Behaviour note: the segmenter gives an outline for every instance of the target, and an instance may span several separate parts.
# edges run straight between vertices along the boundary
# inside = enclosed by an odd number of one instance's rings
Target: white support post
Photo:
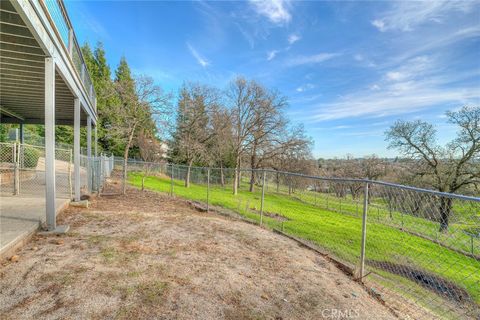
[[[45,58],[45,160],[46,204],[46,221],[48,230],[54,230],[56,227],[56,214],[55,201],[56,197],[55,178],[55,63],[53,58]]]
[[[96,158],[98,155],[98,140],[97,127],[97,123],[94,128],[94,157]]]
[[[98,151],[98,143],[97,128],[97,124],[95,124],[94,131],[94,158],[93,163],[95,175],[93,183],[94,185],[95,190],[98,194],[100,188],[99,181],[99,173],[100,175],[99,168]]]
[[[92,153],[91,155],[92,145],[92,120],[90,116],[88,116],[87,119],[87,176],[87,180],[88,192],[91,193],[92,191],[92,167],[91,163],[92,159],[91,160]]]
[[[75,98],[74,103],[74,201],[80,201],[81,194],[80,191],[80,184],[81,186],[80,179],[81,179],[80,174],[80,119],[81,115],[80,114],[81,110],[80,101],[78,98]]]

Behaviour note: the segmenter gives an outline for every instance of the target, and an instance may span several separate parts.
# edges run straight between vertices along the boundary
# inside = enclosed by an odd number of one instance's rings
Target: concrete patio
[[[18,195],[20,196],[0,197],[0,259],[4,258],[10,255],[17,247],[22,245],[46,220],[45,209],[45,196],[25,195]],[[56,214],[68,206],[70,200],[66,198],[57,198],[55,204]]]

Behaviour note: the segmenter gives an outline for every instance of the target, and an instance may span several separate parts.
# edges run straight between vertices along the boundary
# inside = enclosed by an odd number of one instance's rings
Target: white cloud
[[[321,63],[336,57],[340,55],[339,53],[320,53],[318,54],[306,56],[299,56],[292,58],[287,61],[287,65],[290,66],[295,66],[309,64],[314,64]]]
[[[201,56],[194,47],[187,42],[186,44],[189,50],[192,55],[202,67],[205,67],[209,65],[210,64],[208,60]]]
[[[291,21],[291,14],[289,11],[289,2],[285,0],[251,0],[250,2],[253,8],[258,14],[266,17],[272,22],[278,24],[282,24],[287,23]]]
[[[401,94],[392,89],[383,90],[373,94],[372,92],[351,94],[334,103],[328,104],[317,105],[318,111],[316,115],[310,116],[308,120],[315,122],[330,120],[360,117],[381,117],[404,114],[422,110],[435,105],[448,103],[453,104],[462,104],[471,101],[480,101],[480,97],[477,87],[449,88],[422,88],[418,86]]]
[[[301,38],[301,36],[297,34],[292,34],[290,35],[289,35],[288,39],[288,43],[291,45],[300,40]]]
[[[384,21],[376,19],[371,22],[373,26],[377,27],[377,29],[378,29],[382,32],[386,31],[385,25]]]
[[[364,59],[363,55],[359,54],[355,54],[354,57],[355,60],[358,61],[363,61]]]
[[[426,56],[420,56],[408,60],[402,63],[400,67],[390,71],[386,72],[385,78],[389,81],[404,81],[412,79],[418,76],[426,73],[430,73],[434,70],[432,67],[434,63],[430,57]]]
[[[267,54],[267,60],[269,61],[275,58],[277,53],[278,53],[278,50],[271,50],[273,51],[269,51]]]
[[[480,93],[477,82],[463,83],[469,79],[477,79],[480,74],[478,70],[471,72],[460,72],[446,75],[442,69],[442,61],[437,62],[428,56],[419,56],[404,62],[397,68],[388,71],[380,78],[378,84],[370,85],[370,91],[357,91],[343,96],[331,103],[324,103],[314,106],[317,110],[316,114],[308,116],[304,121],[318,122],[330,120],[359,117],[381,117],[405,114],[419,111],[439,105],[454,107],[460,105],[475,103],[480,103]]]
[[[464,28],[450,32],[446,32],[442,34],[435,33],[434,37],[428,38],[420,38],[418,43],[417,43],[411,48],[407,50],[402,54],[398,55],[394,60],[399,63],[408,58],[422,53],[436,50],[440,50],[445,51],[447,47],[454,45],[462,41],[470,39],[474,39],[480,37],[480,26],[473,26]]]
[[[396,2],[393,8],[383,13],[382,17],[376,19],[371,22],[379,31],[383,32],[391,30],[410,31],[414,30],[419,25],[431,22],[436,23],[441,23],[448,19],[453,19],[450,15],[453,12],[467,13],[480,3],[477,1],[462,1],[440,0],[434,1],[406,1]]]
[[[400,72],[396,71],[390,71],[392,72],[388,72],[386,75],[389,80],[396,81],[401,80],[405,78],[405,75]]]
[[[312,89],[316,86],[312,85],[314,84],[308,83],[304,85],[297,88],[296,89],[297,92],[304,92],[308,90]]]
[[[84,5],[79,2],[76,5],[76,9],[79,14],[81,18],[82,23],[75,27],[83,28],[89,32],[87,33],[95,34],[101,40],[110,40],[111,37],[106,28],[96,19],[94,17]]]

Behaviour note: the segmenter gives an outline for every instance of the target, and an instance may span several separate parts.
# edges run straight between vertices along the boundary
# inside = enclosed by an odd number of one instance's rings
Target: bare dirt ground
[[[0,268],[0,319],[6,319],[277,319],[390,319],[394,317],[386,308],[366,293],[364,289],[345,275],[324,258],[286,238],[259,227],[212,213],[208,214],[195,211],[184,202],[151,192],[143,193],[135,189],[129,189],[128,196],[94,198],[89,209],[69,208],[60,219],[59,224],[69,224],[72,230],[62,237],[36,237],[17,253],[19,262],[6,262]]]

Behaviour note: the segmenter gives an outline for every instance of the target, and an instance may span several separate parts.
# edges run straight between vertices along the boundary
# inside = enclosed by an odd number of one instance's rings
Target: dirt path
[[[18,253],[19,261],[5,263],[0,269],[0,319],[7,319],[106,319],[120,318],[129,319],[376,319],[392,319],[392,315],[386,308],[372,298],[358,285],[320,256],[279,235],[249,224],[213,214],[199,213],[183,203],[152,192],[142,193],[132,189],[128,195],[95,199],[89,209],[69,209],[61,218],[59,223],[71,225],[70,234],[60,237],[36,237]]]

